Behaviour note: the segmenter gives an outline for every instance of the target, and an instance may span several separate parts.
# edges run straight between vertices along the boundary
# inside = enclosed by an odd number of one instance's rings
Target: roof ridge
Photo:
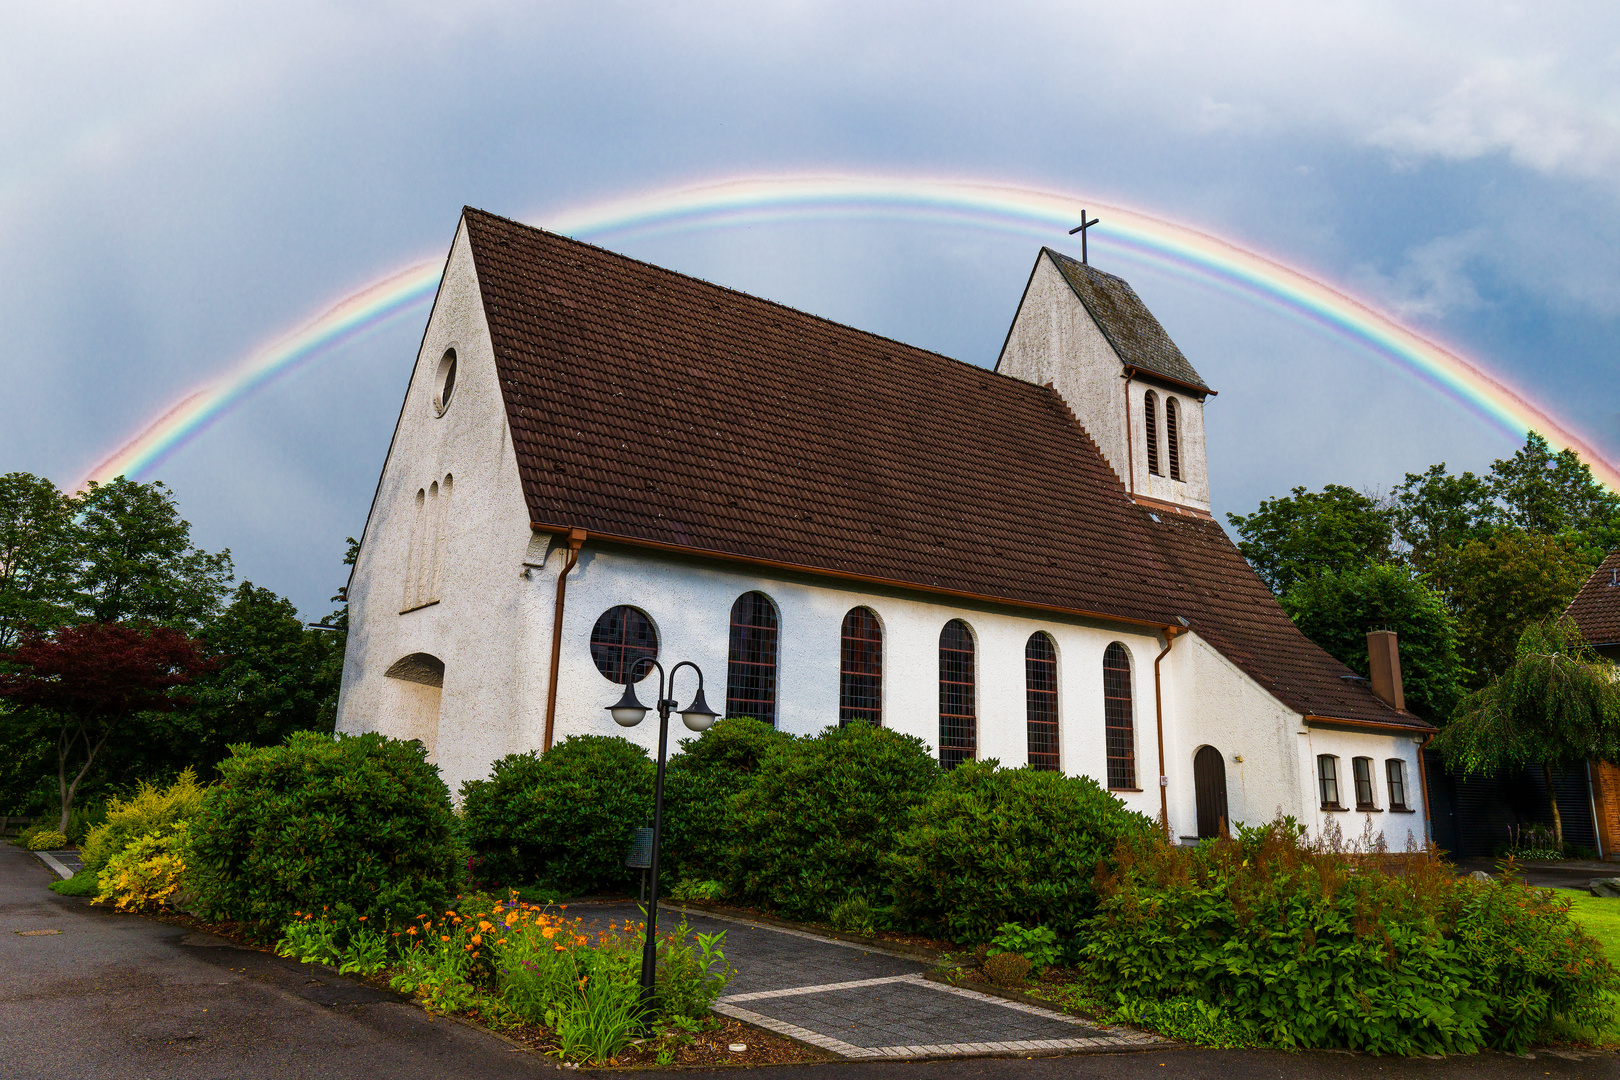
[[[850,331],[897,346],[913,353],[920,353],[1025,385],[1033,385],[1024,380],[981,365],[827,317],[793,307],[788,304],[694,275],[675,270],[586,241],[475,207],[463,205],[463,214],[471,212],[550,237],[668,275],[699,283],[745,299],[770,306],[845,331]]]

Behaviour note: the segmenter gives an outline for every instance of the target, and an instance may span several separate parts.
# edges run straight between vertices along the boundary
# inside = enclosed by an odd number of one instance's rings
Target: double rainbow
[[[1308,322],[1362,347],[1458,401],[1515,439],[1537,430],[1556,449],[1573,448],[1608,488],[1620,491],[1620,471],[1569,425],[1473,361],[1398,322],[1345,291],[1280,262],[1211,235],[1127,208],[1063,193],[962,181],[831,176],[827,177],[755,177],[654,192],[547,215],[546,228],[591,241],[631,231],[686,229],[817,217],[916,220],[977,226],[1051,241],[1078,220],[1081,205],[1103,218],[1093,237],[1115,255],[1196,280]],[[367,285],[293,331],[257,349],[220,378],[195,389],[90,470],[85,479],[104,482],[120,474],[139,479],[271,381],[330,352],[334,348],[426,306],[437,287],[442,261],[418,262]]]

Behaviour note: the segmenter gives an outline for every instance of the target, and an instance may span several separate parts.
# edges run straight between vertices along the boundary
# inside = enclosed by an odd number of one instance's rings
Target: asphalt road
[[[11,845],[0,845],[0,1077],[34,1080],[224,1080],[228,1078],[395,1080],[498,1080],[558,1075],[555,1061],[526,1054],[464,1024],[430,1017],[397,997],[334,975],[156,921],[117,914],[79,899],[59,897],[44,888],[53,877],[36,858]],[[917,1062],[833,1063],[768,1069],[768,1080],[1051,1080],[1164,1078],[1346,1080],[1416,1080],[1620,1077],[1620,1061],[1611,1055],[1538,1053],[1529,1059],[1490,1054],[1440,1060],[1372,1058],[1345,1054],[1177,1050],[1153,1053]],[[638,1072],[643,1077],[680,1074]]]

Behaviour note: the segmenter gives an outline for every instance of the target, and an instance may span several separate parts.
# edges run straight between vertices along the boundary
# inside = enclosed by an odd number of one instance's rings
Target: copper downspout
[[[560,663],[560,653],[564,614],[567,576],[577,563],[582,545],[588,535],[584,529],[574,528],[568,532],[567,541],[569,556],[557,579],[551,649],[546,716],[544,732],[543,751],[549,751],[553,742],[555,714]]]
[[[1134,377],[1134,369],[1127,369],[1125,395],[1125,421],[1127,441],[1127,455],[1128,471],[1125,485],[1127,493],[1134,493],[1134,443],[1131,419],[1130,400],[1131,383]]]
[[[1424,752],[1429,742],[1433,738],[1433,734],[1424,735],[1422,742],[1419,744],[1418,761],[1424,807],[1425,837],[1426,846],[1433,845],[1434,841],[1432,826],[1430,800],[1426,777],[1426,767],[1424,757]]]
[[[1165,626],[1163,630],[1166,642],[1164,649],[1159,653],[1154,662],[1154,679],[1158,758],[1160,768],[1159,783],[1161,810],[1161,817],[1167,838],[1170,834],[1167,803],[1168,780],[1165,757],[1160,663],[1171,650],[1175,637],[1183,631],[1182,627]]]

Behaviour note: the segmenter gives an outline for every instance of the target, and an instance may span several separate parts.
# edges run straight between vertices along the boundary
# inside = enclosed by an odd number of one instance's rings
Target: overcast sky
[[[981,179],[1116,200],[1230,238],[1351,287],[1522,385],[1620,460],[1620,8],[1595,4],[1390,3],[838,4],[321,4],[289,0],[265,6],[171,3],[6,5],[0,52],[0,322],[7,336],[6,393],[0,396],[0,471],[27,470],[68,485],[187,390],[381,272],[446,250],[463,203],[544,225],[547,214],[617,196],[746,174],[834,172]],[[1480,470],[1515,443],[1467,410],[1333,337],[1192,283],[1116,263],[1099,240],[1092,262],[1127,276],[1219,396],[1207,407],[1211,479],[1217,511],[1249,511],[1261,497],[1333,481],[1382,490],[1436,461]],[[313,618],[343,578],[344,536],[359,535],[423,326],[415,317],[277,382],[162,466],[202,546],[232,549],[240,576],[289,595]],[[903,221],[806,221],[603,237],[612,248],[980,364],[993,363],[1038,246],[1029,236]]]

